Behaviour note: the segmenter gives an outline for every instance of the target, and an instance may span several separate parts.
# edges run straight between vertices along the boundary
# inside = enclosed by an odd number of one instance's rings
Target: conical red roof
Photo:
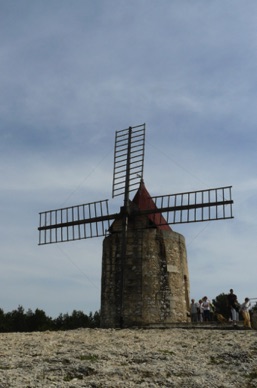
[[[132,201],[140,210],[157,209],[157,207],[154,202],[146,188],[144,183],[142,179],[140,186],[133,200]],[[162,230],[172,230],[165,219],[162,215],[161,213],[154,213],[152,214],[147,214],[148,219],[159,229]]]

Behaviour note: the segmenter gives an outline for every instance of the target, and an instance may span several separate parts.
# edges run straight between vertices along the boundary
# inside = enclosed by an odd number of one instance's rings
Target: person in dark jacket
[[[228,307],[230,311],[232,321],[235,326],[239,320],[239,304],[237,299],[237,295],[235,295],[233,289],[230,289],[230,292],[227,297],[228,305]]]

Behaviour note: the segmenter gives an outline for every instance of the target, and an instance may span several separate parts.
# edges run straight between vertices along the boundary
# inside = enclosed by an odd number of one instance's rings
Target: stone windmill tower
[[[189,308],[189,279],[185,241],[183,236],[173,231],[169,225],[232,218],[231,186],[155,197],[150,196],[143,181],[143,174],[145,139],[145,124],[116,132],[115,143],[113,185],[112,196],[124,195],[124,203],[119,213],[109,214],[107,200],[84,204],[40,213],[39,236],[39,245],[104,236],[102,262],[101,307],[101,326],[105,328],[157,325],[163,325],[175,322],[186,322]],[[132,191],[136,191],[133,200],[128,199]]]
[[[102,327],[131,326],[142,326],[175,322],[186,322],[189,309],[189,279],[186,250],[184,237],[172,230],[159,212],[158,219],[151,214],[144,214],[134,217],[129,217],[127,234],[126,261],[122,266],[122,242],[121,238],[122,232],[122,226],[119,220],[114,221],[111,227],[110,235],[105,238],[103,244],[102,273],[101,316]],[[131,211],[141,212],[147,209],[154,209],[156,208],[142,180],[138,191],[130,204]],[[122,309],[122,318],[124,322],[119,322],[120,316],[120,309]]]

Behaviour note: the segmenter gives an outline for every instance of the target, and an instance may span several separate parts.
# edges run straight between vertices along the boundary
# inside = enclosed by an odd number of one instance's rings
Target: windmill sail
[[[142,179],[139,188],[132,202],[137,206],[130,208],[127,217],[134,217],[147,215],[153,226],[169,229],[168,225],[177,224],[209,221],[233,218],[232,211],[233,200],[232,199],[231,186],[181,193],[151,197],[146,189]],[[96,202],[58,209],[39,213],[39,245],[63,242],[104,236],[108,233],[110,226],[110,222],[116,219],[121,219],[124,215],[124,208],[118,213],[109,214],[108,207],[108,200],[104,200]]]
[[[103,236],[105,235],[110,226],[110,221],[115,215],[109,215],[108,208],[108,200],[103,200],[101,201],[53,210],[39,213],[39,245],[70,241]]]
[[[112,197],[114,197],[125,194],[126,196],[130,192],[137,189],[140,182],[143,176],[145,140],[145,124],[129,128],[120,131],[116,131],[115,141],[114,160],[113,185],[112,192]]]
[[[197,222],[209,221],[233,218],[232,211],[232,205],[233,203],[231,190],[233,186],[228,186],[226,187],[222,187],[210,189],[181,193],[153,197],[149,198],[149,204],[154,201],[155,207],[145,205],[145,209],[141,213],[151,214],[155,224],[161,225],[170,224],[177,224]],[[158,214],[161,212],[166,222],[163,222]]]
[[[151,197],[145,188],[143,180],[145,137],[145,123],[116,132],[115,141],[114,164],[112,197],[124,194],[124,204],[119,213],[109,215],[108,200],[93,202],[39,213],[39,245],[84,239],[105,236],[110,227],[110,222],[116,219],[123,219],[124,229],[129,218],[146,214],[154,226],[167,228],[169,225],[176,224],[198,222],[233,218],[232,211],[232,203],[231,186]],[[129,193],[135,189],[139,189],[133,200],[136,205],[140,197],[141,204],[137,209],[129,206]]]

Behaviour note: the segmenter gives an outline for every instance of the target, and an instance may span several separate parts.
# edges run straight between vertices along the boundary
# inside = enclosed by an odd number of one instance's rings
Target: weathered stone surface
[[[156,330],[130,329],[119,330],[111,329],[83,329],[74,331],[58,332],[0,334],[0,388],[35,388],[44,387],[73,388],[80,387],[99,388],[168,387],[239,388],[249,388],[257,386],[257,342],[256,331],[241,331],[205,330],[197,329],[193,330],[177,329]]]

